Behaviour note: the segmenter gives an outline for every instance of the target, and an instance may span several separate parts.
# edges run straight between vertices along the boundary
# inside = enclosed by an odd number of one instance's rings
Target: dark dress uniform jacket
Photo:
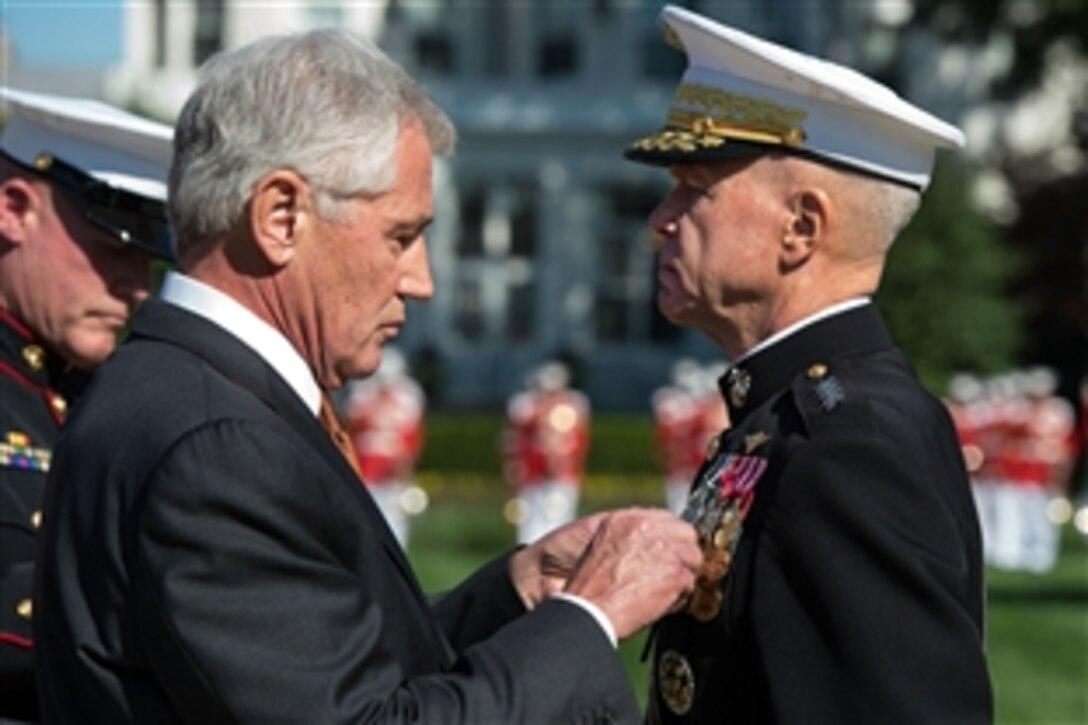
[[[957,439],[944,406],[921,387],[907,360],[893,345],[876,308],[869,304],[819,321],[743,361],[721,381],[734,426],[721,436],[718,456],[746,456],[766,462],[740,537],[718,617],[704,624],[685,614],[664,619],[655,633],[655,665],[650,720],[668,723],[957,723],[979,723],[991,721],[991,693],[983,649],[983,582],[978,524]]]
[[[552,599],[526,614],[500,558],[431,606],[373,501],[305,404],[259,356],[214,324],[167,303],[151,300],[135,315],[131,337],[104,366],[69,421],[55,457],[47,498],[38,581],[39,678],[44,715],[49,723],[275,723],[632,721],[640,717],[622,666],[607,639],[587,612],[567,602]]]
[[[5,311],[0,310],[0,718],[33,719],[37,712],[37,699],[33,680],[32,588],[35,553],[47,472],[67,403],[59,391],[64,365],[60,358],[47,352],[27,328]]]

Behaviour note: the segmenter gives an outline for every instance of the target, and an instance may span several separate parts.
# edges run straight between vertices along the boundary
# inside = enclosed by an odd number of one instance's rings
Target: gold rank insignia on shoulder
[[[695,691],[695,680],[692,668],[686,657],[671,649],[664,652],[659,659],[657,669],[657,689],[662,700],[673,714],[683,716],[690,711],[694,701]]]
[[[744,446],[746,454],[750,454],[771,440],[771,436],[766,431],[758,431],[744,437]]]
[[[827,365],[823,363],[817,363],[810,366],[805,376],[811,381],[815,383],[812,389],[822,408],[827,412],[834,410],[845,398],[845,392],[840,381],[831,373]]]
[[[21,431],[9,431],[4,439],[0,441],[0,468],[48,472],[50,466],[52,453],[49,449],[31,446],[29,436]]]

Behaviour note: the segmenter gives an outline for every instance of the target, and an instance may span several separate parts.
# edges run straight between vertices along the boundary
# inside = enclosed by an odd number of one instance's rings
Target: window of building
[[[457,51],[456,40],[449,24],[450,0],[430,0],[426,2],[415,2],[400,0],[389,0],[385,12],[385,19],[388,25],[400,28],[408,35],[415,70],[435,75],[450,75],[457,70]]]
[[[520,341],[530,339],[536,330],[535,308],[536,280],[533,269],[537,246],[537,219],[534,188],[531,184],[503,184],[466,189],[461,196],[460,226],[456,247],[456,279],[453,303],[453,326],[463,340],[474,342]]]
[[[155,0],[153,7],[153,36],[154,40],[152,64],[156,68],[164,68],[166,64],[166,44],[167,40],[166,27],[166,0]]]
[[[223,48],[224,0],[197,0],[195,8],[196,12],[193,54],[195,64],[199,65],[216,53],[220,52]]]
[[[580,4],[564,3],[540,3],[533,6],[533,30],[536,37],[536,71],[539,76],[546,79],[553,79],[571,76],[578,71],[579,61],[578,27],[587,12]]]
[[[661,319],[655,303],[656,275],[654,255],[647,249],[652,236],[646,220],[661,196],[655,189],[631,186],[617,186],[603,189],[602,199],[608,214],[602,221],[602,230],[597,247],[594,328],[596,339],[609,342],[662,341],[674,340],[679,333],[674,327]]]
[[[538,64],[538,72],[540,76],[547,78],[570,76],[577,70],[577,46],[574,38],[571,34],[558,32],[541,38],[539,47]]]
[[[413,50],[416,67],[422,71],[440,75],[450,75],[455,72],[454,46],[452,40],[446,31],[438,30],[426,30],[416,34],[413,43]]]

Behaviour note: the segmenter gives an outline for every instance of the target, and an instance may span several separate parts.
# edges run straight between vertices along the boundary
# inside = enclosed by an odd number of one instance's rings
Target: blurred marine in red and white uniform
[[[403,355],[396,348],[386,347],[380,369],[371,377],[350,383],[343,406],[347,429],[355,447],[363,479],[402,547],[407,547],[410,516],[421,512],[426,505],[426,494],[415,484],[415,469],[424,444],[424,419],[426,403],[422,388],[409,375]]]
[[[527,389],[516,393],[509,401],[503,443],[504,466],[507,479],[517,490],[515,515],[518,543],[529,543],[576,517],[586,458],[589,449],[591,408],[585,394],[571,388],[569,371],[562,363],[548,361],[529,374]]]
[[[717,376],[724,371],[720,366],[703,367],[693,360],[685,358],[676,362],[672,369],[671,382],[653,392],[651,400],[655,423],[655,440],[664,475],[665,501],[667,508],[679,514],[684,509],[692,482],[708,453],[708,446],[727,426],[727,414],[723,400],[717,388]]]

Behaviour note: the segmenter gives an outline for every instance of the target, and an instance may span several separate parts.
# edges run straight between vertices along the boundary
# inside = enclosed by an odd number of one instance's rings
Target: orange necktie
[[[334,406],[328,394],[323,392],[319,416],[319,420],[322,426],[328,433],[336,446],[359,478],[362,479],[361,471],[359,467],[357,456],[349,435],[344,429]]]

